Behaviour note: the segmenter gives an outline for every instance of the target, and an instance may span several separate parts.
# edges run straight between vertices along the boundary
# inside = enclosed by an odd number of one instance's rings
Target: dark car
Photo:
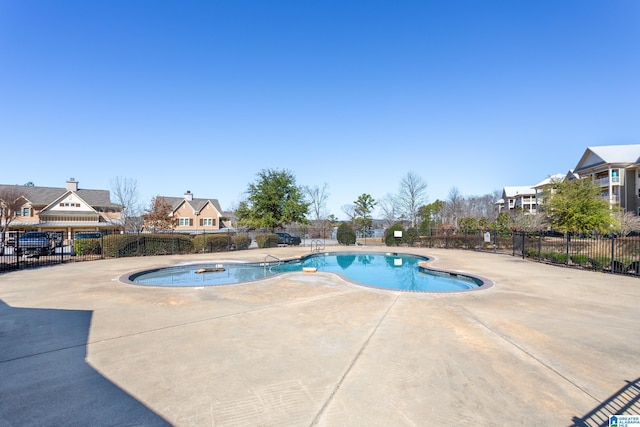
[[[301,244],[301,239],[299,236],[290,234],[285,232],[277,232],[274,234],[278,235],[279,240],[277,244],[292,245],[297,246]]]
[[[81,239],[92,239],[101,238],[102,234],[99,232],[76,232],[74,236],[76,240]]]
[[[23,254],[40,255],[50,255],[55,253],[56,240],[51,237],[50,233],[44,232],[26,232],[17,239],[15,252],[19,257]]]

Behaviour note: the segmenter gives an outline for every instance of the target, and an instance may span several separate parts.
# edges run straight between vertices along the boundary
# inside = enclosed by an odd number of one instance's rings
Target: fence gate
[[[513,256],[519,256],[524,258],[525,251],[524,250],[525,236],[525,232],[512,232],[513,245],[512,243],[513,249]]]

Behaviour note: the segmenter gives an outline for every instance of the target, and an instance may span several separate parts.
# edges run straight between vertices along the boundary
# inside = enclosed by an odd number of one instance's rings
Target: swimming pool
[[[267,278],[280,274],[313,270],[338,274],[351,281],[364,286],[394,290],[425,292],[465,291],[488,287],[483,280],[475,277],[430,269],[424,265],[429,258],[415,255],[394,253],[379,253],[341,252],[308,255],[300,259],[267,263],[222,263],[190,264],[144,271],[128,275],[123,281],[140,285],[178,287],[211,286],[243,283]]]

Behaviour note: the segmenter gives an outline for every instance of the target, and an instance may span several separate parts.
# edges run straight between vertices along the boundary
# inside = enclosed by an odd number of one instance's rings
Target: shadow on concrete
[[[86,362],[88,336],[92,315],[92,311],[24,308],[13,308],[0,300],[0,426],[57,425],[130,425],[169,426],[168,422],[136,399],[101,375]]]
[[[627,384],[587,414],[581,418],[574,417],[572,421],[571,427],[580,427],[609,426],[609,415],[640,415],[640,377],[632,381],[626,381]]]

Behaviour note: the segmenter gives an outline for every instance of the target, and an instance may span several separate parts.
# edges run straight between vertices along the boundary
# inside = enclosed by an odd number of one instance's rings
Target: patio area
[[[117,278],[128,272],[192,261],[263,261],[268,254],[283,258],[309,253],[305,247],[281,247],[214,254],[129,258],[74,263],[1,274],[0,285],[0,426],[48,425],[313,426],[525,425],[530,426],[602,425],[610,413],[640,414],[639,392],[640,362],[640,279],[542,264],[505,255],[461,250],[399,248],[395,251],[435,257],[432,267],[486,277],[496,283],[491,289],[458,293],[406,293],[359,286],[329,273],[293,273],[247,284],[192,288],[165,288],[124,285]],[[389,247],[349,247],[352,251],[389,252]],[[326,249],[344,251],[344,246]]]

